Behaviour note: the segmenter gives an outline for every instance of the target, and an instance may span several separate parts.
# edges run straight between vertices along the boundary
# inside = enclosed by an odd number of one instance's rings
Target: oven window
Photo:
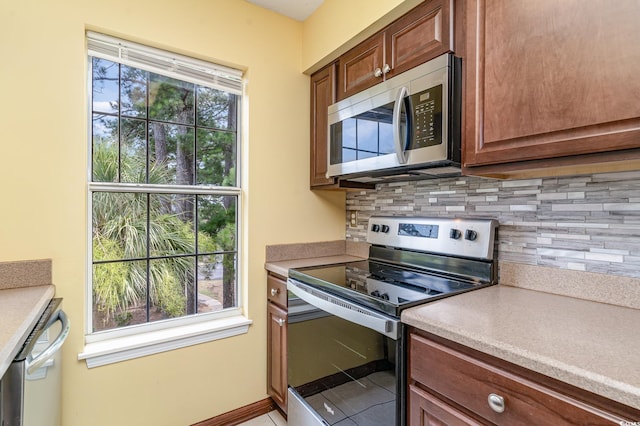
[[[306,402],[329,424],[334,424],[348,418],[351,424],[371,426],[376,425],[396,425],[396,341],[364,327],[331,315],[307,305],[310,309],[304,314],[290,314],[288,328],[288,346],[289,383]]]

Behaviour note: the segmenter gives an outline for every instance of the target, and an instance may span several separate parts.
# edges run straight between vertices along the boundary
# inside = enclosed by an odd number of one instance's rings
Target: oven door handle
[[[309,304],[329,313],[348,321],[358,324],[378,332],[397,341],[399,334],[398,320],[383,315],[340,298],[334,296],[291,279],[288,279],[287,290],[290,291],[296,296]]]
[[[67,338],[70,332],[70,322],[64,311],[58,309],[47,323],[46,328],[50,327],[52,325],[57,321],[61,321],[61,329],[57,337],[44,350],[34,357],[32,353],[29,353],[26,358],[25,363],[26,370],[28,374],[32,374],[41,367],[47,367],[46,363],[54,356],[56,352],[60,350],[63,344]]]

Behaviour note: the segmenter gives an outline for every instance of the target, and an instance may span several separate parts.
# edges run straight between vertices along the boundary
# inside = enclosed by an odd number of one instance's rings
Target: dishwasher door
[[[61,347],[68,335],[70,326],[67,316],[61,309],[62,299],[53,299],[50,303],[27,339],[23,347],[5,374],[0,383],[0,426],[61,426]]]

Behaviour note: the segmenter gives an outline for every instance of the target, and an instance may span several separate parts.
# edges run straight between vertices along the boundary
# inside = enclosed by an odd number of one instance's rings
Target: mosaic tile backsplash
[[[464,177],[396,183],[379,184],[376,189],[347,193],[347,210],[358,211],[357,227],[346,228],[347,240],[366,241],[366,226],[371,215],[492,218],[499,220],[499,260],[583,271],[595,272],[640,278],[640,171],[577,176],[505,181],[471,177]]]

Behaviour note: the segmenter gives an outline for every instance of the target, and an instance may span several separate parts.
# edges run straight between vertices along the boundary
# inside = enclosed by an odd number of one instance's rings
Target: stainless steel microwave
[[[451,54],[445,54],[366,90],[329,106],[328,111],[328,177],[338,176],[356,181],[371,182],[390,180],[384,178],[421,178],[460,175],[461,105],[461,60]]]

